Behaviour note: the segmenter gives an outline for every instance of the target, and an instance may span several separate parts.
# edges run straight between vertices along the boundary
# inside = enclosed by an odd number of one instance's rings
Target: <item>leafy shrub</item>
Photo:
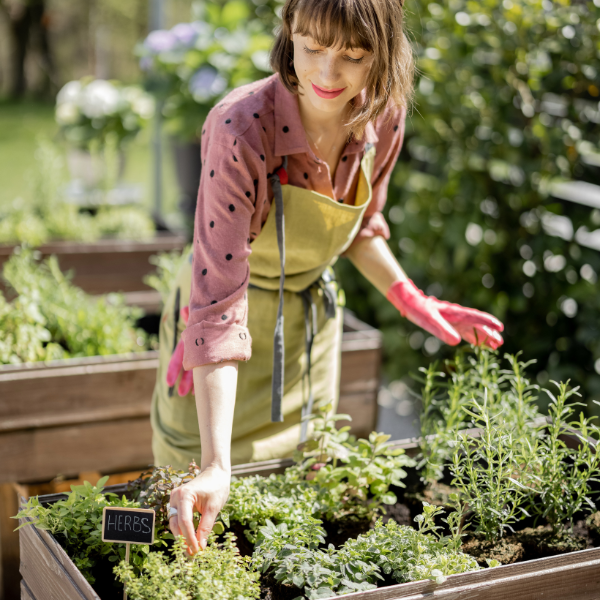
[[[213,600],[256,600],[260,597],[259,574],[249,567],[249,558],[240,556],[234,542],[236,538],[231,534],[226,534],[223,544],[216,544],[212,535],[206,549],[189,558],[184,540],[180,537],[174,544],[171,557],[166,556],[163,552],[152,552],[142,566],[142,575],[138,577],[135,570],[123,561],[114,569],[119,580],[125,584],[128,596],[134,600],[172,600],[176,599]]]
[[[600,130],[597,41],[600,6],[590,0],[575,1],[519,0],[483,2],[418,0],[406,6],[407,23],[414,37],[420,74],[415,109],[408,123],[404,150],[391,178],[386,213],[391,230],[390,245],[410,277],[430,294],[494,313],[506,324],[505,350],[513,354],[520,350],[536,361],[541,383],[570,378],[581,383],[589,398],[598,397],[600,378],[593,365],[600,356],[599,320],[600,298],[595,284],[600,267],[600,254],[585,241],[600,224],[600,211],[555,199],[548,193],[553,178],[576,179],[597,183],[598,145]],[[446,357],[454,353],[410,324],[344,260],[339,263],[349,307],[362,319],[383,330],[387,374],[393,380],[430,363],[430,356]]]
[[[91,298],[69,281],[68,277],[61,272],[56,257],[51,257],[42,262],[36,259],[32,251],[21,249],[14,253],[4,266],[4,278],[12,290],[19,296],[10,303],[0,294],[0,329],[4,332],[0,344],[0,363],[17,364],[23,362],[64,358],[116,354],[143,350],[149,342],[146,334],[134,327],[135,319],[142,315],[140,309],[127,307],[121,295],[115,294],[98,298]]]
[[[85,578],[91,583],[95,583],[93,569],[100,560],[106,559],[113,562],[123,559],[125,555],[125,545],[102,542],[102,515],[104,506],[138,508],[140,503],[129,501],[125,497],[119,498],[114,494],[104,492],[103,487],[108,479],[108,475],[99,480],[95,486],[86,481],[83,485],[71,486],[72,491],[68,495],[67,499],[58,501],[45,507],[40,504],[37,497],[31,497],[15,518],[29,520],[17,528],[33,525],[40,529],[49,531],[65,549]],[[147,558],[150,546],[130,544],[132,568],[139,572],[141,566]],[[157,537],[155,543],[162,543]]]

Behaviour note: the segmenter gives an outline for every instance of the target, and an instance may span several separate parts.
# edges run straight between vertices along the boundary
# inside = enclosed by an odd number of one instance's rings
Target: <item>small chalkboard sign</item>
[[[151,545],[154,541],[154,534],[155,512],[150,509],[111,507],[104,507],[103,511],[102,526],[102,542],[145,544]]]

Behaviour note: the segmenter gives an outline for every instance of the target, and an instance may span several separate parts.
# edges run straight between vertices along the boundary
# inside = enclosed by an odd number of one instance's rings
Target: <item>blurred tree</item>
[[[556,178],[598,180],[600,122],[598,76],[600,69],[600,0],[484,0],[480,1],[450,0],[444,4],[423,0],[408,3],[408,17],[419,59],[420,78],[415,109],[408,123],[404,150],[392,177],[386,210],[392,233],[390,244],[409,276],[429,294],[494,313],[506,323],[504,350],[509,352],[524,351],[524,357],[537,359],[538,382],[571,378],[574,385],[583,385],[587,396],[600,396],[600,300],[596,275],[600,269],[600,255],[588,230],[600,227],[600,211],[551,198],[552,181]],[[351,310],[384,331],[387,374],[398,379],[434,358],[448,356],[450,349],[398,316],[397,311],[362,279],[346,261],[341,261],[340,270]]]
[[[40,64],[43,74],[43,86],[39,91],[48,95],[51,83],[54,79],[54,63],[50,46],[47,28],[48,21],[45,0],[0,0],[0,10],[8,21],[12,44],[12,81],[10,85],[10,93],[13,98],[20,98],[26,90],[26,74],[25,65],[28,52],[33,51],[38,53],[40,57]]]

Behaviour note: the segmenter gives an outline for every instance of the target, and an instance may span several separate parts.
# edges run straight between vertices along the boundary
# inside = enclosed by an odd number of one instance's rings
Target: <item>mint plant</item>
[[[29,519],[24,523],[20,524],[17,529],[34,524],[37,528],[49,531],[60,543],[87,580],[93,584],[95,579],[92,573],[93,568],[100,560],[105,559],[115,562],[125,557],[125,545],[102,542],[102,514],[104,506],[117,507],[140,507],[139,503],[128,500],[124,497],[120,498],[114,494],[104,492],[103,487],[108,479],[107,475],[99,480],[95,486],[86,481],[83,485],[71,486],[71,491],[65,500],[60,500],[46,507],[42,506],[37,497],[32,497],[14,518],[19,519]],[[150,546],[131,544],[131,559],[132,567],[137,573],[146,560]],[[154,544],[165,544],[157,537]]]
[[[235,536],[228,532],[222,544],[217,544],[213,534],[209,538],[207,548],[191,557],[187,555],[186,546],[182,536],[176,541],[169,556],[162,552],[154,552],[149,555],[142,568],[142,574],[138,577],[134,568],[122,560],[114,569],[117,578],[125,585],[128,597],[134,600],[181,600],[185,599],[204,600],[257,600],[260,596],[259,573],[250,567],[250,559],[239,555],[235,542]]]
[[[332,405],[327,404],[319,407],[311,418],[314,428],[311,439],[301,444],[295,458],[298,463],[296,470],[303,474],[305,478],[328,492],[324,499],[330,503],[325,518],[332,520],[352,515],[359,518],[371,518],[381,512],[383,504],[391,505],[397,502],[396,495],[390,490],[390,486],[406,487],[402,481],[407,475],[405,468],[415,466],[416,462],[407,456],[403,449],[395,449],[388,442],[390,435],[372,432],[368,440],[362,439],[357,440],[349,434],[349,425],[336,430],[335,423],[339,420],[349,419],[349,415],[331,415]]]

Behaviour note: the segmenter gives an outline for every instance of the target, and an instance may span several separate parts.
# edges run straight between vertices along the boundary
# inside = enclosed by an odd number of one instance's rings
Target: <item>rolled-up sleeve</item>
[[[372,177],[372,200],[366,211],[359,231],[352,244],[353,245],[363,239],[379,236],[389,239],[390,231],[382,212],[386,202],[390,178],[402,147],[404,137],[406,109],[389,108],[380,117],[376,125],[376,131],[379,139],[376,145],[377,150]]]
[[[202,139],[202,151],[203,163],[196,210],[189,320],[184,334],[184,368],[188,370],[201,365],[231,360],[246,361],[251,357],[251,340],[247,325],[247,290],[249,279],[250,225],[256,202],[256,181],[264,169],[264,164],[256,150],[230,132],[225,117],[214,111],[206,121]]]

